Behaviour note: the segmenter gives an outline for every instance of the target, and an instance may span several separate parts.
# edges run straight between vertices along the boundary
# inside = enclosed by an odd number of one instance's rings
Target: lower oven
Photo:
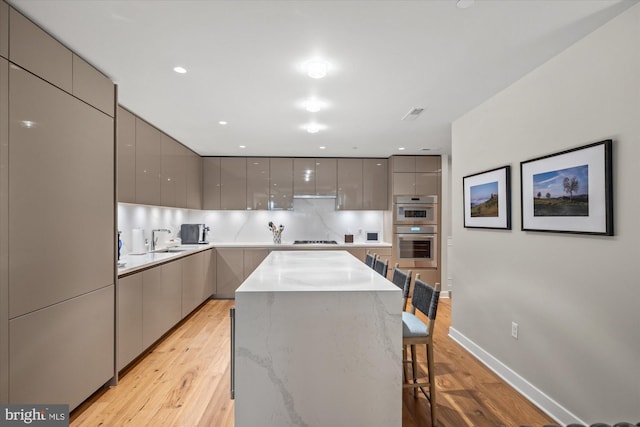
[[[438,251],[437,226],[427,225],[414,225],[410,226],[394,226],[394,234],[396,253],[396,260],[400,267],[406,268],[413,267],[437,268],[438,264]]]

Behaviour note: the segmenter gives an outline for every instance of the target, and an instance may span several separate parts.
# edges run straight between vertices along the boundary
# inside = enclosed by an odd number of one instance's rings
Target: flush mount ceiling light
[[[181,74],[185,74],[187,71],[186,69],[180,66],[177,66],[172,69],[177,73]]]
[[[465,9],[471,7],[475,2],[475,0],[458,0],[456,4],[458,8],[463,9]]]
[[[309,77],[316,79],[321,79],[327,75],[329,66],[328,62],[321,60],[310,60],[304,64],[304,69]]]
[[[303,102],[303,105],[306,111],[311,112],[318,112],[326,106],[326,103],[323,102],[316,98],[309,98]]]

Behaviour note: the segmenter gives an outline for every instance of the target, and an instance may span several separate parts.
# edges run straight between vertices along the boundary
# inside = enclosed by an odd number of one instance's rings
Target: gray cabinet
[[[182,292],[182,266],[180,262],[170,262],[159,267],[150,269],[143,272],[143,347],[146,348],[152,344],[181,319],[182,306],[181,302]]]
[[[161,136],[161,132],[155,128],[139,118],[136,118],[136,178],[135,182],[136,186],[136,202],[140,204],[153,205],[161,205],[161,169],[162,163]]]
[[[9,48],[10,60],[25,69],[69,93],[72,93],[72,78],[73,56],[72,52],[13,8],[9,8]]]
[[[8,366],[9,362],[8,311],[9,297],[7,272],[8,248],[7,237],[9,233],[8,214],[8,146],[9,134],[8,93],[9,89],[8,84],[9,65],[7,60],[0,58],[0,271],[4,272],[0,274],[0,402],[8,402]],[[6,3],[0,2],[0,24],[4,23],[2,16],[3,4],[6,8],[5,10],[8,14],[8,7]]]
[[[113,284],[115,244],[114,229],[114,127],[112,118],[18,67],[10,67],[9,114],[16,119],[9,123],[10,146],[9,159],[8,210],[11,230],[20,230],[8,235],[10,285],[10,318]],[[20,122],[18,118],[29,118],[31,125]],[[34,259],[34,242],[38,242],[37,255]],[[38,268],[33,268],[33,260],[37,258]],[[42,216],[46,210],[46,221]]]
[[[113,82],[77,55],[73,54],[73,68],[72,91],[73,95],[79,98],[110,116],[114,117],[115,99],[115,95]]]
[[[177,207],[177,195],[179,182],[185,185],[182,191],[186,191],[186,182],[184,179],[184,170],[181,166],[180,157],[180,151],[176,142],[165,134],[161,134],[161,186],[160,184],[161,194],[160,205],[164,206]]]
[[[337,193],[336,210],[359,210],[363,208],[363,195],[362,191],[363,181],[363,159],[346,158],[344,159],[338,159],[337,168]]]
[[[392,164],[392,189],[393,195],[436,195],[440,194],[440,174],[441,168],[439,156],[393,156],[391,160]]]
[[[221,157],[220,168],[221,173],[220,182],[221,187],[220,200],[220,208],[224,210],[246,210],[246,204],[247,176],[246,162],[246,158],[242,157]]]
[[[9,403],[38,404],[45,402],[52,404],[68,404],[71,411],[112,377],[114,372],[114,285],[100,289],[30,313],[11,320],[9,325],[10,343],[10,398]]]
[[[269,253],[269,249],[259,248],[245,248],[244,251],[243,278],[244,281],[260,264],[267,257]]]
[[[388,183],[389,179],[388,170],[388,159],[363,159],[363,209],[370,210],[387,210],[389,202],[388,189]]]
[[[9,6],[3,0],[0,4],[0,56],[8,59],[9,41]]]
[[[203,209],[208,210],[217,210],[221,209],[221,158],[217,157],[205,157],[203,160]]]
[[[201,157],[195,153],[189,150],[187,157],[187,162],[188,166],[186,171],[187,175],[187,208],[192,209],[202,209],[202,170],[203,166]]]
[[[270,162],[268,158],[247,158],[246,161],[247,174],[246,178],[247,186],[247,193],[246,208],[250,210],[267,210],[269,207],[269,188],[270,166]]]
[[[234,298],[236,289],[240,286],[244,279],[244,249],[240,248],[217,248],[217,287],[215,295],[216,298]]]
[[[118,279],[117,298],[117,317],[118,321],[117,336],[117,371],[121,370],[138,356],[144,350],[143,345],[142,325],[143,289],[143,272],[131,275]]]
[[[193,255],[188,256],[179,261],[182,265],[182,310],[181,317],[183,318],[200,305],[204,301],[211,296],[210,289],[205,280],[205,252],[200,252]]]
[[[337,188],[337,159],[333,158],[320,158],[316,159],[308,158],[295,158],[293,175],[294,179],[294,195],[306,195],[335,196]]]
[[[289,210],[293,208],[293,158],[270,158],[270,201],[269,209],[273,210],[278,209]]]
[[[207,287],[207,291],[208,298],[216,293],[217,285],[216,286],[217,280],[216,274],[217,264],[216,250],[214,249],[203,251],[205,274],[204,272],[205,282],[205,286]]]
[[[117,187],[118,195],[117,199],[119,202],[132,203],[136,203],[135,194],[135,186],[136,166],[135,161],[136,157],[135,150],[135,136],[136,120],[134,115],[122,107],[118,107],[116,124],[117,130]]]

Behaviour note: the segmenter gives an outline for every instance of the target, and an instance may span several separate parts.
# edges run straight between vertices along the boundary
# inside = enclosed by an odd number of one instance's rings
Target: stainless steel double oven
[[[397,261],[402,268],[418,267],[437,268],[438,264],[438,196],[395,196],[393,209],[394,231],[394,243]]]

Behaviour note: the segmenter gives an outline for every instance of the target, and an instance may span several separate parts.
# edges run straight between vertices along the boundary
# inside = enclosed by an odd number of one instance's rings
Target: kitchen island
[[[346,251],[273,251],[236,291],[235,338],[235,423],[236,427],[263,426],[318,426],[347,425],[392,427],[401,426],[402,346],[401,290]]]

